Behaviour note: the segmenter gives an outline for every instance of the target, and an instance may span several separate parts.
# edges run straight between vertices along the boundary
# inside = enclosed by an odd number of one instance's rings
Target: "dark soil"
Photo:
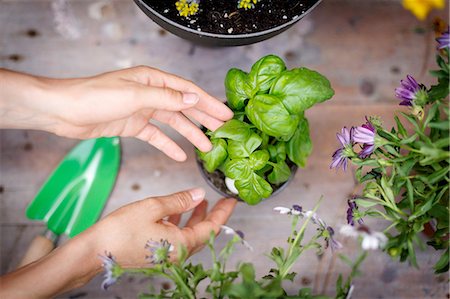
[[[197,14],[188,18],[180,17],[175,7],[176,0],[167,1],[155,0],[143,0],[146,4],[154,9],[162,15],[182,25],[195,30],[212,33],[230,35],[245,34],[259,32],[273,28],[281,25],[299,17],[315,4],[319,0],[263,0],[255,5],[255,9],[237,9],[237,0],[200,0],[200,8]]]
[[[203,166],[203,162],[197,156],[196,160],[199,167],[200,172],[209,185],[219,193],[224,196],[229,196],[237,199],[243,201],[237,195],[228,190],[225,183],[225,177],[223,173],[217,170],[212,173],[206,171]],[[291,176],[288,181],[284,183],[279,185],[275,185],[271,184],[273,191],[271,197],[275,195],[283,189],[291,180],[294,176],[297,169],[297,165],[288,160],[286,162],[289,166],[291,170]]]

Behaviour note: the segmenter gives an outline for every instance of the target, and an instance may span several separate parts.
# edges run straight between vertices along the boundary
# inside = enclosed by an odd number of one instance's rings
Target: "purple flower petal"
[[[399,104],[401,105],[410,106],[414,105],[411,103],[416,99],[417,93],[417,92],[421,90],[421,86],[420,85],[411,75],[407,75],[406,79],[399,82],[401,86],[395,89],[396,97],[403,101]]]
[[[438,48],[439,49],[450,48],[450,39],[449,30],[446,31],[446,32],[442,34],[443,35],[435,40],[439,43]]]
[[[373,144],[375,135],[374,132],[362,126],[360,127],[355,128],[354,137],[353,137],[355,142],[362,143]]]
[[[375,148],[376,147],[372,144],[364,144],[364,145],[360,153],[358,154],[360,158],[364,159],[370,156],[373,152]]]

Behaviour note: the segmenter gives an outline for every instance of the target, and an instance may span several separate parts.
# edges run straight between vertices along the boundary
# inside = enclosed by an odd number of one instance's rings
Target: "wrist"
[[[19,73],[6,70],[0,68],[0,128],[19,129],[32,129],[43,130],[52,132],[58,121],[57,118],[51,115],[52,96],[50,80],[26,74]]]

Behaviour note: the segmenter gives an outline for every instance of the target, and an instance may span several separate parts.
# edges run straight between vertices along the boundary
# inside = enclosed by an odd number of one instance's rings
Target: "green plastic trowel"
[[[32,220],[44,220],[47,224],[47,231],[42,235],[38,236],[34,239],[19,266],[23,266],[40,258],[49,253],[54,248],[59,236],[63,234],[73,237],[86,229],[95,223],[100,215],[115,183],[120,163],[120,144],[118,136],[110,138],[101,138],[86,140],[81,142],[67,154],[43,185],[34,199],[29,205],[26,211],[26,216]]]

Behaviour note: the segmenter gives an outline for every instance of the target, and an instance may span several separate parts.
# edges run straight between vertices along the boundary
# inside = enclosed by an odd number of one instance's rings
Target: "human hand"
[[[85,232],[86,237],[91,239],[94,244],[98,254],[103,254],[110,251],[122,267],[131,268],[150,267],[150,262],[145,257],[150,255],[150,251],[144,247],[149,240],[158,241],[164,239],[174,246],[174,250],[170,255],[171,259],[175,260],[177,256],[177,249],[184,245],[190,255],[201,249],[209,238],[211,231],[218,233],[221,225],[225,224],[232,212],[236,204],[236,199],[222,199],[207,213],[207,203],[204,199],[205,193],[203,189],[194,189],[187,191],[181,192],[166,196],[150,198],[129,204],[115,211]],[[177,226],[180,220],[181,214],[193,209],[192,215],[183,228]]]
[[[149,240],[158,241],[162,239],[168,240],[174,247],[174,251],[170,253],[170,259],[175,260],[177,256],[177,249],[184,245],[190,254],[200,250],[209,238],[211,231],[218,233],[222,224],[226,223],[236,204],[236,199],[222,199],[207,214],[207,203],[204,199],[205,193],[203,189],[194,189],[166,196],[150,198],[129,204],[115,211],[85,231],[41,259],[0,277],[0,298],[24,298],[28,299],[49,298],[84,285],[96,275],[102,271],[102,261],[98,256],[107,252],[111,252],[122,267],[131,268],[151,267],[150,261],[145,257],[151,255],[149,250],[144,247]],[[183,228],[177,226],[181,214],[193,209],[192,215]],[[39,283],[35,284],[38,277]]]
[[[202,151],[209,151],[212,146],[209,140],[190,119],[197,121],[208,129],[215,130],[234,115],[231,110],[191,82],[171,74],[145,66],[140,66],[118,71],[111,72],[88,78],[68,79],[53,79],[37,77],[0,70],[0,80],[6,84],[0,84],[0,109],[6,117],[0,124],[5,127],[46,130],[61,136],[84,139],[107,136],[135,137],[151,144],[175,160],[182,161],[186,159],[186,154],[175,142],[161,131],[158,126],[149,120],[155,120],[169,125]]]

